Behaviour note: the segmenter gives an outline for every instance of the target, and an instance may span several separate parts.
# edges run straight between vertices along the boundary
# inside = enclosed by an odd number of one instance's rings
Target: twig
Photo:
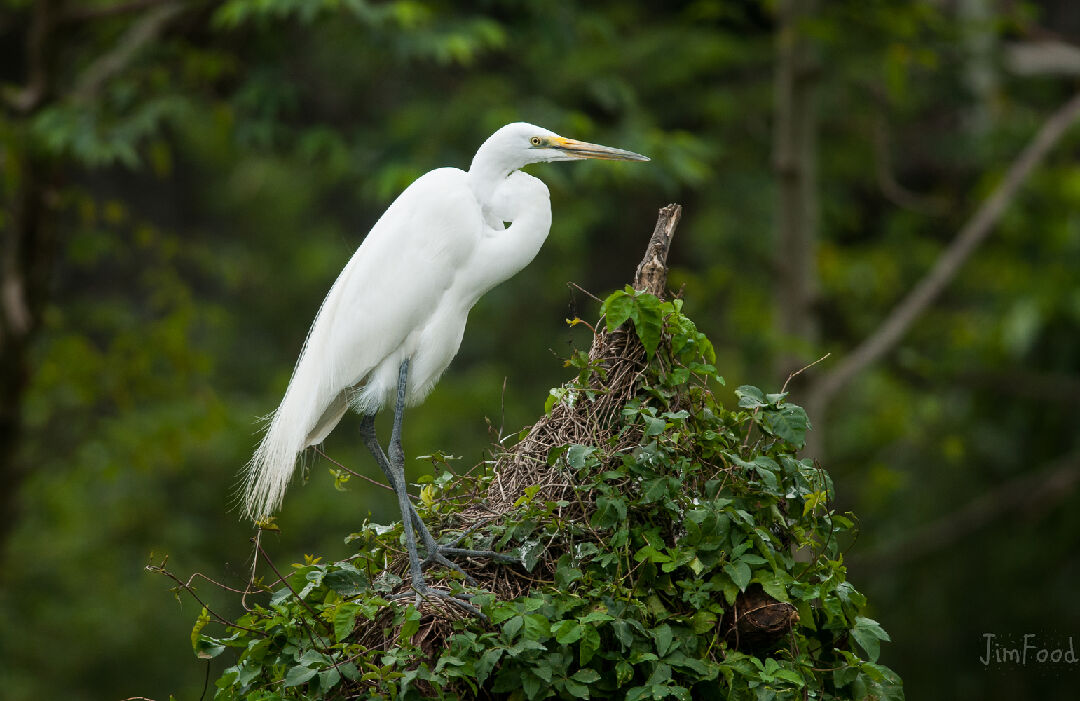
[[[603,302],[603,300],[591,292],[583,288],[575,282],[571,281],[566,284],[573,287],[590,297],[594,300],[598,302]]]
[[[788,385],[792,379],[803,372],[827,359],[832,354],[830,352],[809,364],[789,374],[781,389],[781,394],[785,393]]]
[[[815,414],[819,414],[832,397],[857,375],[892,349],[915,321],[938,296],[978,246],[986,239],[1031,173],[1045,158],[1069,128],[1080,116],[1080,94],[1077,94],[1052,114],[1010,167],[1002,181],[968,221],[931,269],[890,313],[883,323],[832,370],[813,385],[811,392]]]
[[[268,633],[240,625],[235,622],[229,620],[218,614],[205,603],[198,595],[195,590],[190,584],[191,580],[195,575],[186,582],[182,581],[173,573],[164,567],[164,562],[159,565],[146,565],[145,569],[150,572],[158,573],[163,575],[177,583],[177,585],[195,599],[207,612],[221,624],[229,627],[241,629],[254,633],[263,637],[267,637]]]
[[[366,481],[375,486],[377,486],[392,492],[393,488],[386,484],[366,476],[351,469],[331,457],[322,450],[320,446],[315,446],[315,452],[322,457],[326,459],[341,469],[349,473],[350,475]]]
[[[252,538],[251,540],[254,544],[258,553],[261,553],[264,559],[279,578],[286,588],[288,588],[295,598],[308,612],[311,616],[312,620],[321,621],[316,613],[296,591],[277,568],[262,547],[258,539]],[[315,637],[314,633],[307,625],[303,618],[299,619],[306,629],[313,644],[315,644]]]

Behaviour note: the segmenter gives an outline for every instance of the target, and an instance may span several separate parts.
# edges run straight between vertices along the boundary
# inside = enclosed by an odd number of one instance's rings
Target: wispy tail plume
[[[277,510],[295,471],[298,457],[307,445],[310,418],[313,412],[306,404],[311,404],[310,399],[297,395],[291,383],[279,408],[269,418],[265,435],[247,465],[243,494],[244,512],[254,521],[262,520]]]

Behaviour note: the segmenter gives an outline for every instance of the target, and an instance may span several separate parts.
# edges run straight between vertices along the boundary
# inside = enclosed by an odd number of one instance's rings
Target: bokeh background
[[[549,241],[532,265],[477,304],[459,356],[426,404],[408,414],[405,440],[411,456],[443,451],[465,470],[542,412],[547,390],[568,376],[561,360],[589,334],[566,319],[596,320],[599,297],[629,281],[661,205],[680,201],[686,210],[673,247],[670,282],[716,345],[729,389],[748,382],[775,391],[792,370],[832,353],[792,382],[792,400],[809,406],[815,429],[810,452],[832,471],[838,508],[857,513],[862,533],[848,551],[850,576],[893,639],[881,658],[904,677],[910,698],[1050,699],[1071,697],[1080,680],[1080,664],[982,664],[987,634],[1057,647],[1080,635],[1080,160],[1080,128],[1072,98],[1080,87],[1080,5],[1073,0],[693,0],[681,2],[450,0],[0,0],[0,698],[13,699],[198,698],[207,670],[192,654],[188,632],[200,607],[143,567],[168,555],[170,569],[241,587],[250,564],[252,531],[233,507],[237,475],[257,442],[257,418],[275,408],[320,299],[382,209],[416,176],[437,166],[467,167],[476,146],[503,122],[529,120],[565,135],[646,153],[651,164],[578,163],[530,166],[550,187],[554,221]],[[343,538],[366,518],[393,519],[393,504],[377,489],[335,491],[326,460],[314,460],[305,486],[293,486],[267,550],[278,563],[350,554]],[[861,362],[852,360],[974,220],[982,232],[900,330]],[[328,454],[357,470],[375,474],[351,419],[328,440]],[[237,609],[235,598],[202,581],[198,591],[226,614]],[[1021,153],[1046,128],[1051,132],[1023,173]],[[986,221],[986,202],[1005,181],[1013,184]]]

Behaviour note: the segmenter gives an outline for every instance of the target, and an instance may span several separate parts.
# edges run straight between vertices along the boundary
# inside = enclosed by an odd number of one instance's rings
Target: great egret
[[[409,556],[413,590],[443,596],[447,593],[429,589],[423,580],[413,526],[418,530],[428,555],[423,564],[438,563],[456,568],[445,556],[482,554],[436,543],[408,499],[404,476],[404,456],[400,445],[403,408],[423,401],[459,349],[469,310],[486,291],[515,274],[534,258],[548,235],[552,217],[547,187],[538,179],[517,170],[530,163],[589,159],[645,161],[650,159],[633,152],[572,140],[528,123],[511,123],[499,129],[479,147],[468,171],[441,167],[418,178],[386,209],[328,292],[311,327],[282,402],[269,419],[267,431],[247,467],[243,504],[252,520],[264,519],[279,507],[303,449],[322,443],[351,406],[362,415],[361,435],[397,494]],[[387,457],[375,437],[374,414],[385,405],[394,405],[394,422]]]

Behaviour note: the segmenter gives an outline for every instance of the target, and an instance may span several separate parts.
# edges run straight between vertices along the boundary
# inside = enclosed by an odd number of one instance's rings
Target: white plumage
[[[394,402],[402,360],[409,360],[407,403],[414,406],[425,398],[459,349],[469,310],[484,293],[528,264],[540,249],[550,230],[551,212],[547,187],[539,180],[516,169],[533,162],[589,158],[648,160],[637,154],[567,139],[532,124],[516,123],[501,128],[480,147],[468,172],[452,168],[440,168],[418,178],[385,211],[342,271],[318,311],[281,404],[269,419],[267,431],[247,467],[244,501],[247,514],[256,521],[278,509],[303,449],[322,442],[351,407],[365,415]]]

